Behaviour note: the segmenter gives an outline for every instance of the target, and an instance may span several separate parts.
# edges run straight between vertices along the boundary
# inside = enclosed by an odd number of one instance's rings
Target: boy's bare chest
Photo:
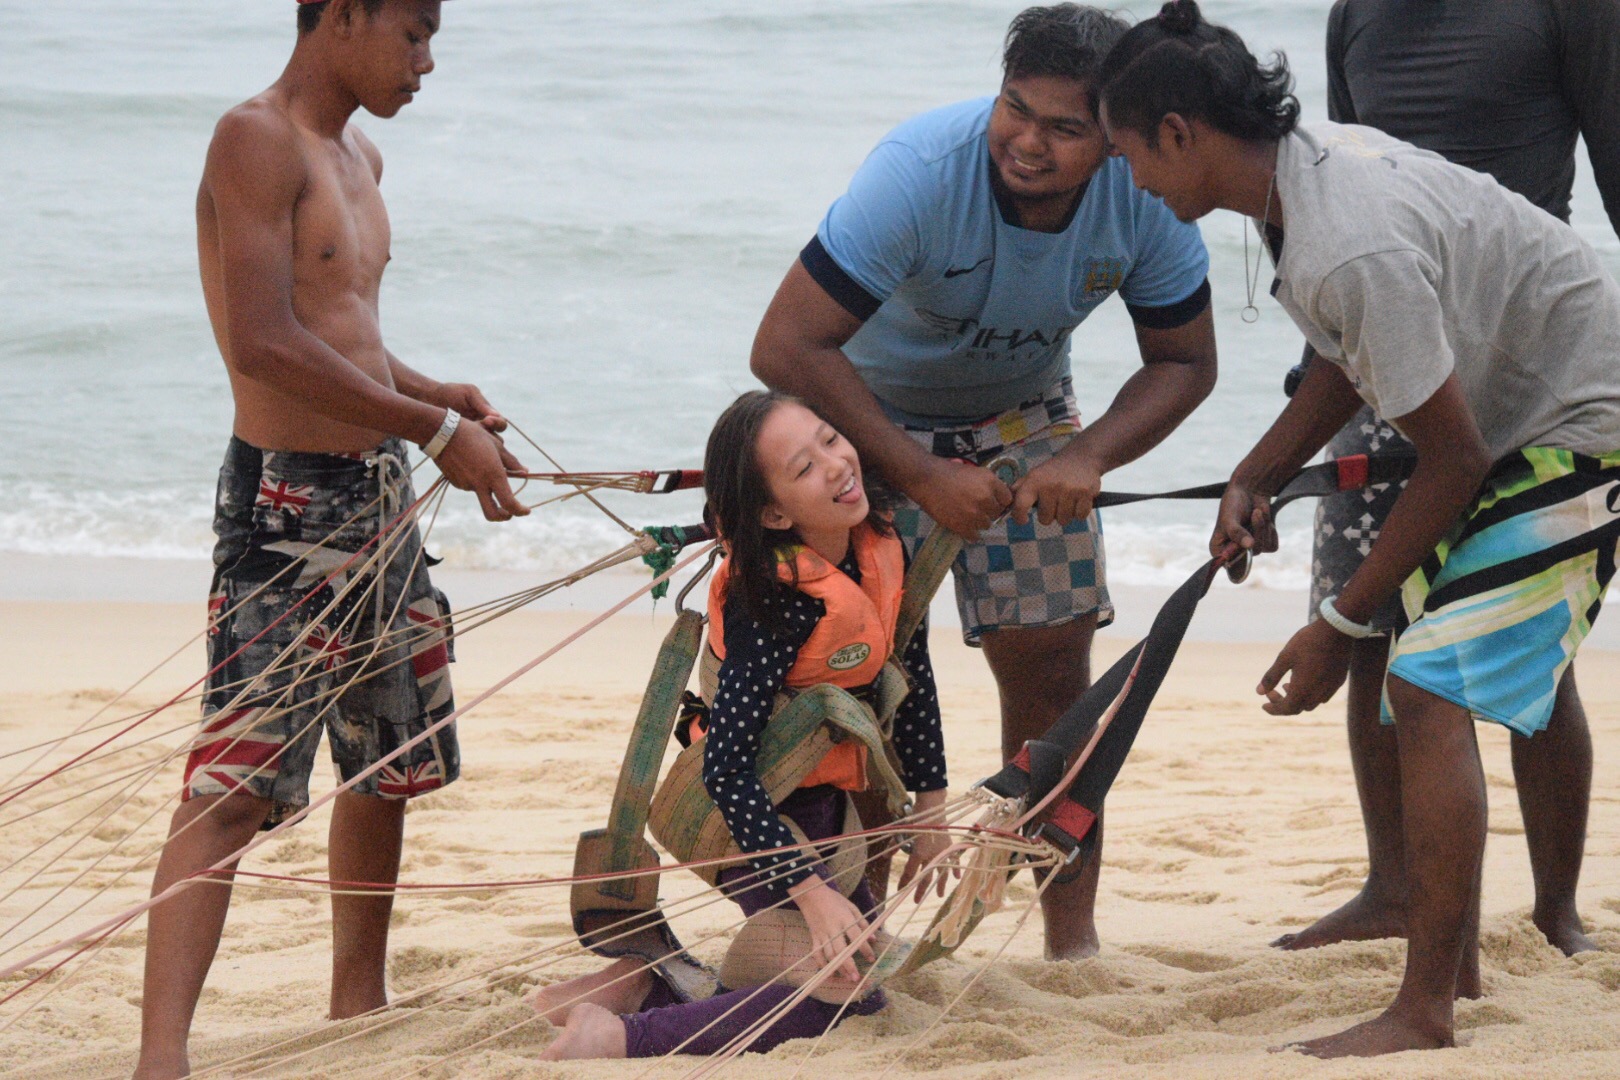
[[[386,208],[369,165],[362,159],[343,161],[324,155],[312,163],[309,184],[294,210],[293,233],[295,276],[301,281],[373,298],[390,256],[391,234]]]

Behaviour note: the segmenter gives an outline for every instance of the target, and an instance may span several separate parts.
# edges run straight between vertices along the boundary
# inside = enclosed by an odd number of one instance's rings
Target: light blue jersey
[[[900,125],[873,150],[823,221],[802,257],[807,270],[844,306],[866,322],[844,348],[868,386],[898,421],[916,423],[983,418],[1037,398],[1069,372],[1069,334],[1106,298],[1117,291],[1143,325],[1180,326],[1206,307],[1208,256],[1196,226],[1178,221],[1159,199],[1136,189],[1124,158],[1108,158],[1090,182],[1069,224],[1059,233],[1042,233],[1006,223],[993,189],[987,130],[994,98],[984,98],[936,109]],[[1155,309],[1165,309],[1170,321],[1155,323]]]

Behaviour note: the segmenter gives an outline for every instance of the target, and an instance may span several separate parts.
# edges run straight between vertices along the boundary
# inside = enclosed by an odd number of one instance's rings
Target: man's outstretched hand
[[[1089,515],[1102,486],[1102,471],[1091,458],[1061,454],[1035,467],[1013,485],[1014,499],[1010,512],[1014,521],[1021,525],[1028,524],[1033,513],[1042,525],[1067,525],[1076,520],[1083,520]]]
[[[1286,716],[1313,710],[1331,698],[1346,680],[1349,668],[1351,639],[1340,633],[1324,620],[1318,619],[1296,633],[1284,647],[1257,687],[1257,693],[1267,698],[1262,710],[1273,715]],[[1285,685],[1282,681],[1285,675],[1291,676]]]

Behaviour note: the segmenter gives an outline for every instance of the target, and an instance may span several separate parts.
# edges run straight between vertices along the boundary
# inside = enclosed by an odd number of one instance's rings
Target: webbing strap
[[[1349,455],[1301,469],[1283,487],[1273,501],[1274,510],[1302,497],[1319,497],[1405,479],[1410,476],[1417,459],[1412,452],[1368,455]],[[1102,491],[1094,501],[1094,506],[1103,508],[1155,500],[1196,500],[1219,499],[1225,494],[1227,483],[1221,482],[1165,492],[1145,493]]]
[[[897,621],[894,645],[894,656],[901,657],[924,618],[934,597],[958,555],[963,543],[960,537],[937,524],[914,552],[905,580],[901,607]]]
[[[1219,564],[1213,559],[1200,568],[1164,603],[1146,637],[1117,660],[1041,737],[1041,741],[1055,745],[1069,760],[1089,742],[1104,714],[1118,702],[1117,711],[1067,795],[1095,814],[1122,765],[1149,707],[1166,674],[1201,598],[1205,595]],[[1033,802],[1047,793],[1031,791],[1028,753],[1023,751],[983,784],[1002,797],[1029,797]]]
[[[905,787],[885,754],[884,721],[846,691],[829,684],[819,684],[803,690],[774,711],[761,736],[756,761],[757,773],[773,805],[794,791],[832,746],[831,727],[864,744],[875,787],[884,791],[894,814],[904,813]],[[649,824],[656,839],[681,863],[718,858],[738,851],[722,816],[702,782],[703,739],[699,739],[681,753],[653,800]],[[705,867],[696,870],[707,881],[717,875],[720,867]],[[882,679],[891,680],[900,676],[890,665],[885,667]]]
[[[1069,761],[1090,741],[1102,716],[1118,702],[1117,711],[1064,798],[1077,804],[1087,812],[1079,815],[1058,804],[1047,816],[1047,833],[1070,853],[1085,841],[1105,796],[1120,771],[1151,704],[1173,660],[1199,602],[1207,592],[1218,565],[1214,560],[1204,565],[1174,592],[1158,613],[1147,636],[1124,655],[1043,734],[1040,741],[1056,746]],[[1272,502],[1273,511],[1299,498],[1326,495],[1376,484],[1393,482],[1409,476],[1416,461],[1415,454],[1349,456],[1301,470],[1286,483]],[[990,790],[1005,797],[1029,797],[1031,803],[1045,797],[1046,791],[1031,791],[1029,754],[1027,749],[984,784]],[[1225,492],[1223,484],[1155,497],[1207,497]]]
[[[607,824],[604,864],[598,872],[607,873],[639,869],[639,855],[646,845],[643,836],[658,775],[679,709],[680,696],[690,677],[701,643],[703,618],[693,610],[680,612],[661,646],[625,751]],[[601,882],[601,892],[629,901],[635,894],[635,879]]]

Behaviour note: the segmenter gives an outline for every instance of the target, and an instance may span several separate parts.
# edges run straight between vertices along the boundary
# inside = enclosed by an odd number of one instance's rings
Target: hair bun
[[[1188,34],[1194,31],[1201,21],[1201,13],[1195,0],[1169,0],[1160,10],[1158,20],[1165,31],[1178,34]]]

